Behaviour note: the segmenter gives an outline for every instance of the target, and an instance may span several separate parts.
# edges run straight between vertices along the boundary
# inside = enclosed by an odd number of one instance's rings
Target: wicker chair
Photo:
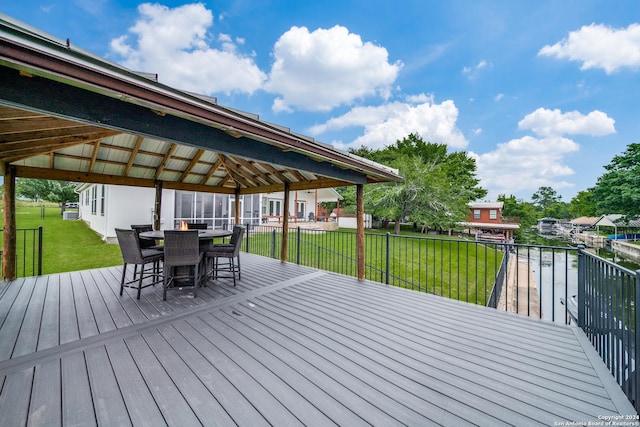
[[[163,245],[157,245],[154,240],[150,239],[139,238],[140,245],[142,249],[150,249],[163,250]],[[136,230],[139,237],[140,233],[148,231],[153,231],[153,226],[150,224],[141,224],[137,225],[133,224],[135,225],[131,225],[131,229]]]
[[[163,261],[164,252],[153,249],[141,249],[137,230],[116,229],[116,235],[121,251],[124,263],[121,281],[120,295],[123,295],[124,287],[138,287],[137,299],[140,299],[142,288],[153,285],[160,282],[160,261]],[[134,269],[133,280],[125,283],[126,270],[128,264],[134,264]],[[156,279],[143,287],[142,285],[143,280],[150,277]],[[140,266],[140,272],[136,271],[138,266]],[[132,285],[137,282],[137,286]],[[151,267],[147,267],[150,263]]]
[[[201,272],[200,266],[203,256],[199,246],[198,230],[179,231],[175,230],[164,230],[164,281],[163,300],[166,300],[167,289],[176,285],[179,281],[184,280],[193,279],[194,298],[196,297],[201,278],[200,274]],[[178,284],[177,287],[183,287]]]
[[[246,227],[237,225],[233,229],[233,233],[231,237],[230,243],[216,244],[212,245],[211,249],[205,253],[206,264],[210,266],[208,276],[214,280],[220,277],[224,277],[233,278],[234,287],[236,284],[236,272],[239,280],[241,280],[240,257],[240,250]],[[225,271],[230,273],[230,275],[220,276],[219,271]]]

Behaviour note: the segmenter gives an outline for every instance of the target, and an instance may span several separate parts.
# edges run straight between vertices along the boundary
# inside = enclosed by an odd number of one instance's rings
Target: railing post
[[[276,231],[274,228],[272,231],[271,247],[270,249],[271,253],[270,254],[271,258],[276,258],[275,254],[276,240]]]
[[[640,317],[637,310],[640,299],[640,269],[636,270],[634,288],[635,292],[634,307],[634,344],[633,346],[629,345],[628,348],[633,348],[634,353],[632,356],[634,360],[633,384],[632,385],[634,392],[634,406],[636,410],[640,409],[640,360],[637,359],[640,357],[640,352],[638,348],[640,344]]]
[[[578,247],[578,281],[577,285],[578,289],[577,303],[578,315],[578,325],[583,331],[585,326],[586,294],[586,280],[585,273],[586,263],[584,251],[585,247],[586,246],[580,245]]]
[[[38,230],[38,266],[37,275],[40,276],[42,275],[43,255],[43,227],[39,225]]]
[[[390,282],[390,234],[388,231],[386,234],[386,259],[385,264],[386,262],[385,271],[385,283],[388,285]]]
[[[301,247],[300,249],[301,241],[301,228],[299,227],[297,227],[297,248],[296,259],[297,257],[296,263],[299,264],[301,263]]]

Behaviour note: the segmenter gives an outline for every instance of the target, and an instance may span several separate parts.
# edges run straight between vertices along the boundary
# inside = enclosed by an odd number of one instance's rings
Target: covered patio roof
[[[280,126],[262,121],[257,116],[218,105],[215,99],[179,90],[159,83],[157,76],[131,71],[38,30],[0,14],[0,171],[5,177],[4,202],[3,278],[14,278],[15,238],[15,177],[23,177],[156,188],[156,212],[160,212],[161,188],[233,194],[248,194],[284,191],[286,206],[289,191],[356,185],[358,210],[363,217],[363,184],[402,180],[396,170],[341,151]],[[364,279],[364,224],[361,220],[358,231],[360,268]],[[285,220],[282,243],[282,261],[285,262],[287,225]]]
[[[290,190],[296,190],[400,180],[397,171],[341,151],[280,126],[262,121],[257,116],[218,105],[215,99],[178,90],[159,83],[154,75],[136,73],[16,21],[4,15],[0,16],[0,161],[15,166],[15,176],[151,187],[160,180],[165,188],[224,193],[252,193],[282,191],[287,183]]]

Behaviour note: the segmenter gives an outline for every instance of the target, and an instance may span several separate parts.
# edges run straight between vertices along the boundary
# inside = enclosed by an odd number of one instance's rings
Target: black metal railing
[[[640,270],[632,271],[592,254],[581,248],[579,252],[579,283],[576,307],[578,324],[585,333],[613,376],[638,411],[640,407],[640,394],[638,388],[640,378],[638,346],[640,342],[640,318],[636,314],[636,306],[640,298]]]
[[[41,227],[30,229],[16,229],[16,273],[18,277],[37,276],[42,275],[43,256],[43,228]],[[4,240],[4,230],[0,229],[0,246],[1,248]],[[0,250],[0,271],[2,268],[2,250]]]
[[[406,236],[375,233],[365,233],[365,278],[375,281],[468,302],[502,308],[514,312],[569,323],[566,307],[560,304],[560,298],[576,294],[577,268],[577,248],[507,244],[502,242],[486,242],[447,238]],[[353,276],[357,274],[355,233],[348,231],[328,231],[297,228],[289,231],[287,261]],[[282,228],[255,226],[249,227],[244,249],[249,252],[274,258],[280,258]]]

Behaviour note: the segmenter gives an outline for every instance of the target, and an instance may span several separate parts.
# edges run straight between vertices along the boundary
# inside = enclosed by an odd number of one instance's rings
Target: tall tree
[[[593,197],[596,201],[598,213],[605,214],[622,214],[629,218],[636,218],[640,216],[640,144],[636,143],[629,144],[623,154],[614,156],[610,164],[605,165],[606,173],[599,177],[593,190]]]
[[[453,228],[456,222],[464,219],[468,213],[468,195],[465,189],[457,187],[448,181],[441,165],[433,163],[424,163],[419,156],[408,157],[404,156],[397,161],[400,174],[404,178],[404,182],[398,183],[387,183],[368,187],[365,197],[367,207],[377,216],[392,219],[395,223],[394,233],[399,234],[401,221],[406,218],[418,223],[427,224],[432,228],[447,229]]]
[[[413,221],[425,224],[432,228],[449,229],[457,222],[464,220],[468,214],[468,203],[486,195],[487,191],[479,186],[479,181],[476,177],[476,161],[464,152],[447,153],[447,145],[428,143],[415,133],[409,136],[381,150],[372,150],[365,147],[351,151],[351,153],[397,168],[405,181],[401,183],[389,183],[366,187],[365,200],[368,208],[375,216],[394,220],[396,224],[395,232],[399,233],[399,224],[402,219],[409,218]]]
[[[532,196],[532,200],[534,204],[539,210],[543,211],[547,208],[551,207],[552,205],[561,201],[561,197],[553,188],[546,186],[541,186]]]
[[[588,217],[592,217],[597,215],[597,206],[596,201],[593,194],[593,188],[591,188],[586,190],[578,192],[578,194],[571,199],[568,209],[571,214],[574,218],[585,216]]]
[[[503,194],[498,196],[497,200],[504,203],[503,210],[503,216],[514,217],[518,217],[520,226],[520,230],[525,230],[537,223],[538,213],[532,203],[518,199],[513,195],[507,196]]]

